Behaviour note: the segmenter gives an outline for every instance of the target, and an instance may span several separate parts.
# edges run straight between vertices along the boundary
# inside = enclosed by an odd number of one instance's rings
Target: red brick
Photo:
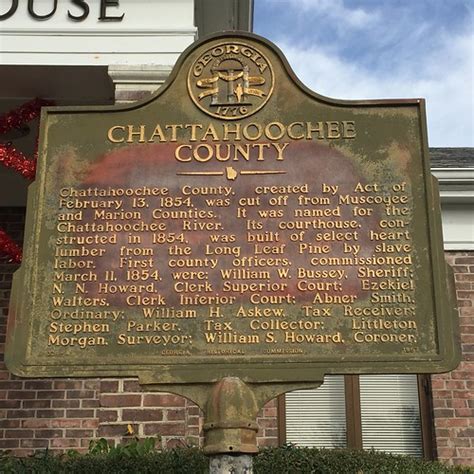
[[[36,411],[36,416],[39,418],[60,418],[64,416],[64,410],[58,409],[51,409],[49,410],[45,409],[45,410],[41,409]]]
[[[41,438],[48,439],[59,438],[63,437],[63,430],[57,429],[37,429],[35,432],[35,438]]]
[[[42,390],[48,390],[52,389],[53,383],[52,381],[44,380],[28,380],[24,382],[25,386],[25,389]]]
[[[8,428],[6,429],[13,428],[19,428],[21,423],[22,422],[18,419],[0,419],[0,428]]]
[[[446,400],[447,404],[448,407],[455,408],[464,408],[468,407],[468,400],[464,399],[449,399],[451,400]]]
[[[443,429],[440,428],[436,429],[436,436],[438,440],[444,437],[446,438],[450,436],[450,430],[448,429]]]
[[[80,428],[82,424],[80,419],[53,419],[55,420],[51,420],[51,427],[62,428]]]
[[[186,419],[188,427],[189,426],[200,426],[201,418],[202,417],[196,416],[188,416]]]
[[[65,434],[66,438],[91,438],[95,435],[94,430],[88,429],[66,429],[66,433]]]
[[[474,257],[470,256],[459,256],[454,258],[454,262],[455,264],[466,265],[473,264],[474,266]]]
[[[278,406],[278,399],[276,398],[273,399],[267,402],[264,406],[264,408],[270,408],[272,407],[277,408]]]
[[[18,457],[24,457],[31,456],[34,454],[34,450],[32,449],[15,449],[14,452],[15,456]]]
[[[100,402],[101,406],[106,407],[127,407],[140,406],[141,400],[141,395],[123,394],[118,394],[110,395],[101,395]]]
[[[83,382],[78,380],[55,380],[53,384],[53,388],[56,389],[68,390],[75,389],[81,389],[83,385]]]
[[[463,333],[461,338],[462,340],[463,349],[464,349],[466,344],[469,348],[469,344],[470,345],[474,344],[474,335],[472,334],[467,334],[465,331],[465,326],[463,329]],[[474,326],[469,326],[472,328],[474,328]]]
[[[55,439],[51,440],[51,445],[52,447],[65,448],[75,448],[80,446],[80,441],[77,439],[73,439],[57,438],[59,439]]]
[[[123,383],[123,391],[126,392],[143,392],[142,388],[138,382],[138,380],[125,380]]]
[[[257,442],[258,446],[263,447],[275,447],[278,445],[278,441],[276,439],[262,438],[258,438]]]
[[[20,440],[18,439],[0,439],[0,449],[13,449],[20,446],[19,445]]]
[[[22,427],[25,428],[49,428],[51,425],[51,420],[47,419],[38,419],[33,418],[29,419],[26,419],[21,421]]]
[[[277,438],[278,436],[278,429],[276,428],[268,428],[264,430],[265,437],[272,438]]]
[[[263,416],[266,417],[276,417],[277,415],[277,408],[264,408],[263,412]]]
[[[473,400],[474,398],[474,391],[470,391],[464,390],[465,391],[455,390],[457,391],[453,391],[453,397],[456,398],[466,399]]]
[[[43,409],[47,409],[51,408],[51,400],[27,400],[23,402],[23,408]]]
[[[28,438],[32,438],[33,436],[34,431],[32,430],[20,429],[9,429],[5,430],[5,438],[20,439]]]
[[[472,372],[467,370],[461,370],[457,369],[457,370],[453,372],[450,374],[452,379],[461,379],[465,380],[468,379],[472,376]],[[467,364],[467,362],[463,362],[462,364]]]
[[[447,427],[467,427],[469,424],[467,419],[461,418],[437,418],[435,422],[436,426]]]
[[[466,389],[466,382],[463,380],[447,380],[445,381],[446,389]]]
[[[433,407],[436,408],[443,408],[447,406],[446,400],[444,399],[434,399],[433,402]]]
[[[118,386],[119,384],[117,380],[101,380],[100,383],[100,392],[104,393],[109,392],[117,392],[118,390]]]
[[[84,381],[84,388],[87,390],[93,390],[95,391],[100,390],[100,386],[101,382],[99,379],[89,379]]]
[[[81,407],[84,408],[98,408],[100,405],[100,403],[98,399],[83,399],[85,400],[81,400]]]
[[[7,417],[10,418],[30,418],[35,417],[35,411],[33,410],[11,410],[7,411]]]
[[[195,406],[191,405],[186,408],[189,415],[198,415],[198,416],[202,414],[202,412],[198,406]]]
[[[449,439],[447,438],[441,438],[438,436],[436,440],[436,442],[437,448],[448,447],[449,447]]]
[[[43,449],[47,448],[49,445],[49,440],[45,439],[22,439],[24,440],[20,440],[20,447],[24,448]]]
[[[201,435],[201,430],[196,426],[192,427],[188,426],[186,430],[186,439],[190,437],[191,436],[199,437],[200,433]]]
[[[74,399],[72,400],[52,400],[50,405],[54,408],[79,408],[82,402],[78,399]]]
[[[456,265],[455,269],[455,273],[471,273],[469,265]],[[457,286],[455,287],[458,289],[459,289]]]
[[[265,428],[275,428],[276,426],[276,419],[268,419],[260,418],[258,422],[260,429]]]
[[[99,420],[95,418],[94,419],[82,420],[81,426],[84,428],[94,429],[98,428],[99,424]]]
[[[457,436],[462,437],[466,437],[473,438],[474,440],[474,428],[465,428],[467,429],[462,429],[458,430],[457,435]]]
[[[452,397],[452,393],[451,391],[443,390],[439,390],[437,391],[436,392],[436,397],[439,398],[451,399]]]
[[[66,411],[66,417],[69,418],[92,418],[96,415],[94,410],[84,409],[69,409],[67,410]]]
[[[20,408],[21,406],[21,400],[17,399],[13,400],[0,400],[0,408],[11,409]]]
[[[42,390],[37,392],[37,399],[64,399],[65,397],[65,393],[67,393],[63,390]]]
[[[159,409],[123,409],[122,416],[122,421],[126,422],[129,421],[133,422],[148,421],[159,421],[163,420],[163,411]]]
[[[186,411],[182,409],[174,410],[167,409],[169,410],[165,410],[165,418],[170,421],[185,420]]]
[[[18,390],[22,389],[23,385],[23,381],[3,380],[1,381],[0,382],[0,389],[13,390]]]
[[[155,423],[144,425],[144,434],[147,436],[185,436],[185,428],[183,423]]]
[[[471,447],[471,440],[467,438],[458,438],[453,442],[455,442],[455,446],[456,448],[465,447]]]
[[[102,422],[113,422],[118,420],[118,412],[115,410],[100,410],[99,413],[99,421]]]
[[[121,437],[126,436],[128,432],[127,429],[127,424],[114,424],[112,425],[107,425],[99,426],[98,433],[100,438],[101,437]]]
[[[80,444],[81,448],[89,448],[90,444],[90,440],[82,439],[84,440],[80,440]],[[94,436],[95,439],[98,436]]]
[[[144,396],[143,405],[149,407],[153,406],[154,407],[180,407],[185,406],[185,402],[186,400],[182,397],[176,395],[168,394],[145,394]]]
[[[66,393],[66,397],[69,399],[91,399],[96,397],[95,391],[91,390],[68,390]]]
[[[474,460],[474,447],[472,448],[458,448],[458,456],[459,456],[466,459],[470,459],[472,464],[472,460]]]

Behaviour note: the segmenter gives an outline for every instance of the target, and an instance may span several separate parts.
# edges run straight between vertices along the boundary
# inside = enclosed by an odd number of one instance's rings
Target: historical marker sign
[[[339,101],[322,97],[301,86],[272,44],[250,34],[219,35],[193,46],[184,53],[167,84],[152,99],[129,107],[88,107],[48,108],[43,114],[38,175],[29,195],[24,263],[15,276],[9,323],[6,363],[15,374],[26,376],[154,374],[158,383],[212,382],[233,374],[251,382],[297,382],[319,380],[322,373],[435,372],[455,368],[459,357],[454,335],[457,324],[452,292],[443,257],[437,191],[429,171],[423,100]]]

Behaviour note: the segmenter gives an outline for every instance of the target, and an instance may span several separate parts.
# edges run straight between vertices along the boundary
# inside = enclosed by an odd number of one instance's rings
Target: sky
[[[427,106],[428,138],[430,147],[474,147],[474,0],[255,0],[254,32],[272,41],[282,50],[299,79],[314,91],[325,96],[344,99],[425,98]]]

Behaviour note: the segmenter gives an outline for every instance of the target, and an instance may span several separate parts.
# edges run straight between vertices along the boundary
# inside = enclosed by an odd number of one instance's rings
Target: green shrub
[[[19,458],[11,456],[6,453],[0,454],[0,473],[5,474],[120,474],[124,473],[183,474],[204,474],[208,472],[208,458],[197,448],[178,448],[160,451],[155,448],[155,438],[150,438],[145,440],[135,440],[123,446],[111,447],[102,439],[91,443],[88,454],[83,454],[73,451],[60,455],[54,455],[46,451],[40,452],[28,458]],[[404,456],[391,455],[386,453],[371,451],[333,450],[306,448],[299,448],[289,445],[278,448],[266,448],[254,458],[254,474],[358,474],[411,473],[415,474],[474,473],[472,468],[448,467],[438,462],[427,462]]]
[[[298,448],[290,445],[277,448],[268,448],[262,451],[254,460],[254,469],[256,474],[311,474],[386,474],[390,473],[403,474],[411,474],[474,473],[471,468],[449,467],[437,462],[429,462],[406,456],[394,455],[382,452],[340,449],[331,449]]]

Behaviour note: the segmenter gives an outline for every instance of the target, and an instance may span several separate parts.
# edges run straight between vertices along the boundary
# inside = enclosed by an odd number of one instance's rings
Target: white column
[[[115,101],[122,104],[134,102],[146,98],[157,90],[165,81],[169,75],[172,69],[170,66],[150,65],[110,65],[108,68],[108,73],[114,84],[115,94]]]

